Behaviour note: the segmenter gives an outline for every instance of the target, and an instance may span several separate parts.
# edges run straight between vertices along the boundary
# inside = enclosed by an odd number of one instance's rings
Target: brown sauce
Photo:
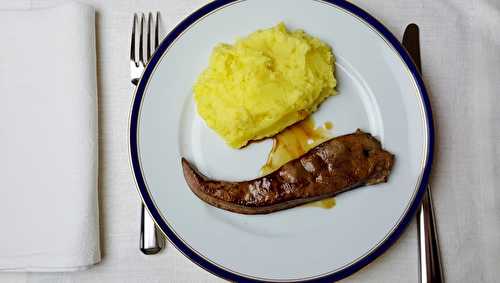
[[[309,203],[304,205],[305,206],[317,207],[326,209],[330,209],[334,207],[336,205],[336,201],[335,198],[331,197],[333,198],[328,198],[321,200]]]
[[[328,121],[324,123],[324,128],[327,130],[331,130],[333,127],[333,123]]]
[[[260,175],[266,175],[276,170],[289,161],[297,158],[303,155],[313,148],[332,137],[329,131],[333,128],[333,124],[330,122],[325,122],[322,127],[316,127],[313,119],[310,115],[308,118],[289,127],[273,137],[273,146],[268,156],[267,163],[261,168]],[[333,198],[326,199],[306,204],[308,206],[318,207],[328,209],[335,206],[335,199]]]

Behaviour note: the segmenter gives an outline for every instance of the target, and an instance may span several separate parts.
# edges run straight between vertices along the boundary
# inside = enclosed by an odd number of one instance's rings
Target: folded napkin
[[[100,261],[97,186],[98,160],[95,37],[95,12],[93,8],[82,4],[71,3],[51,8],[20,11],[0,11],[0,227],[0,271],[70,271],[84,269]]]

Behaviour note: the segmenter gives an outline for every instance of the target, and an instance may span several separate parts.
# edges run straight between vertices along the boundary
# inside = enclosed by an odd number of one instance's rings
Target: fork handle
[[[163,245],[162,237],[158,232],[155,223],[151,217],[147,212],[145,206],[141,202],[141,210],[140,245],[140,249],[144,254],[149,255],[156,254],[162,249]]]
[[[417,223],[419,246],[419,258],[420,278],[419,282],[424,283],[440,283],[444,281],[441,264],[437,232],[435,222],[430,186],[428,186],[424,195],[421,206],[418,212]]]

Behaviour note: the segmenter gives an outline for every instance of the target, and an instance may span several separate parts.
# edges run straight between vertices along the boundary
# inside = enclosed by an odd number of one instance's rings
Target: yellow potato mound
[[[234,45],[226,44],[218,44],[212,52],[208,68],[200,75],[194,87],[194,95],[198,112],[208,126],[216,132],[233,148],[243,147],[251,140],[257,140],[274,135],[291,125],[303,119],[316,110],[319,104],[329,96],[335,94],[336,81],[334,77],[334,57],[329,46],[320,40],[307,34],[303,30],[288,31],[284,24],[280,23],[275,27],[257,31],[244,38],[237,40]]]

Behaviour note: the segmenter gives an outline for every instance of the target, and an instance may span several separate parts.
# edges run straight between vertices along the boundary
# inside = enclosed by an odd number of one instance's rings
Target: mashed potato
[[[272,136],[289,126],[303,119],[316,110],[319,104],[329,96],[333,95],[336,82],[334,75],[334,57],[329,46],[320,40],[311,36],[300,30],[290,31],[281,23],[272,28],[257,31],[244,38],[237,40],[235,44],[219,44],[212,52],[208,68],[200,75],[194,87],[194,95],[198,112],[208,126],[216,132],[233,148],[243,147],[250,141]]]

